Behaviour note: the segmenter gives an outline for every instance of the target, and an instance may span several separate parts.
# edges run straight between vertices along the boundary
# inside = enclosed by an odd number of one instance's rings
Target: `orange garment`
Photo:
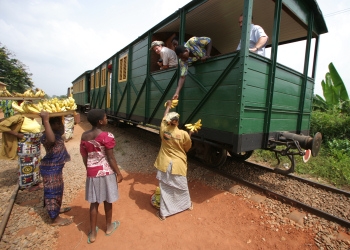
[[[11,116],[0,122],[0,132],[2,132],[2,141],[0,155],[0,159],[9,159],[13,160],[17,159],[17,155],[18,141],[17,137],[11,134],[5,132],[12,131],[19,132],[21,128],[24,118],[24,116],[17,114],[18,115]]]
[[[187,156],[186,152],[191,148],[192,144],[191,138],[187,132],[183,130],[179,130],[177,126],[168,125],[164,117],[160,129],[161,147],[154,165],[157,169],[163,172],[166,172],[170,162],[173,162],[172,169],[172,174],[184,176],[188,175],[187,174]]]

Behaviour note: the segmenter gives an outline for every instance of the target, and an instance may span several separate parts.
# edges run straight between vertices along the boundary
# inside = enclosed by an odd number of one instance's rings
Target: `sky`
[[[179,0],[175,1],[161,0],[133,0],[129,1],[111,0],[94,1],[90,0],[0,0],[0,43],[13,53],[15,57],[27,66],[35,86],[42,89],[49,95],[64,96],[74,80],[85,71],[94,68],[136,39],[164,19],[191,0]],[[323,96],[321,82],[328,71],[328,65],[332,61],[345,84],[350,95],[350,71],[347,67],[350,63],[350,49],[348,41],[350,41],[350,34],[347,30],[350,20],[350,0],[317,0],[324,16],[328,29],[328,33],[321,35],[315,83],[314,93]],[[279,49],[280,55],[278,61],[302,72],[302,65],[294,60],[295,53],[302,44],[295,44],[295,48]],[[232,20],[233,24],[237,24],[237,20]]]

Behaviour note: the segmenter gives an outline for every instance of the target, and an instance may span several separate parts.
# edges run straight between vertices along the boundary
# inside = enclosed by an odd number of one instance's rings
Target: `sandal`
[[[91,241],[90,238],[92,232],[91,230],[88,234],[88,238],[87,243],[90,244],[95,242],[96,241],[96,237],[95,240],[93,241]],[[96,232],[96,236],[97,236],[97,233],[99,229],[96,225],[96,230],[95,228]]]
[[[65,213],[71,210],[71,207],[64,207],[66,208],[61,208],[59,213],[62,214],[60,213]]]
[[[159,211],[157,211],[156,214],[157,217],[162,221],[166,220],[166,217],[162,216],[161,216]]]
[[[112,222],[114,228],[113,229],[110,233],[106,234],[108,233],[105,233],[106,236],[111,236],[116,229],[120,226],[120,222],[119,221],[116,221]]]

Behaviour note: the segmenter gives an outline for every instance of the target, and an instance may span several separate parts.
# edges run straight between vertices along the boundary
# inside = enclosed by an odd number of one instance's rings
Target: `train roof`
[[[243,13],[244,5],[244,0],[193,0],[169,16],[110,57],[99,65],[101,65],[107,62],[116,55],[126,50],[131,45],[136,43],[141,39],[146,37],[151,33],[178,33],[180,28],[181,22],[180,18],[181,12],[185,12],[186,16],[185,29],[187,34],[195,36],[207,36],[211,38],[215,47],[222,54],[235,51],[241,36],[241,30],[238,24],[238,18]],[[313,38],[328,32],[325,20],[316,0],[283,0],[280,27],[279,45],[286,44],[307,39],[309,14],[313,13]],[[274,23],[275,0],[259,0],[254,2],[253,9],[253,23],[264,28],[267,35],[272,38]],[[271,46],[272,39],[269,39],[269,43],[267,47]]]
[[[73,83],[83,76],[87,74],[90,74],[92,70],[88,70],[86,71],[79,76],[74,80],[71,82]]]
[[[241,30],[238,24],[238,18],[243,12],[244,4],[244,0],[227,1],[219,0],[210,0],[206,1],[200,0],[193,0],[182,8],[186,11],[186,33],[198,36],[207,36],[212,38],[213,43],[218,50],[222,53],[227,53],[235,50],[241,37]],[[280,25],[280,37],[279,44],[284,44],[301,40],[305,40],[307,35],[307,22],[310,11],[314,14],[313,31],[313,37],[317,37],[321,34],[329,32],[328,30],[320,8],[315,0],[306,0],[302,1],[290,0],[283,0],[282,14]],[[268,36],[272,39],[274,20],[274,14],[275,2],[272,0],[260,0],[254,1],[253,12],[253,23],[263,27]],[[180,25],[179,15],[181,8],[173,14],[151,29],[152,33],[163,32],[178,32]],[[227,43],[227,40],[232,41],[232,43]]]

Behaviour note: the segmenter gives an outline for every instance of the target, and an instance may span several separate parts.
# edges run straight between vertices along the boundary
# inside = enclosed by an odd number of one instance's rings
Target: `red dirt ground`
[[[195,208],[191,211],[185,211],[176,215],[169,217],[164,221],[160,221],[155,215],[157,210],[150,205],[150,196],[157,185],[157,181],[154,175],[139,174],[122,172],[124,179],[119,185],[120,199],[113,204],[113,219],[121,222],[120,227],[110,236],[105,236],[105,221],[103,203],[99,206],[98,224],[99,229],[96,240],[93,244],[87,244],[87,236],[89,229],[89,204],[84,198],[85,193],[83,189],[70,205],[73,209],[66,214],[74,217],[74,224],[59,228],[58,242],[57,249],[150,249],[154,250],[163,249],[171,250],[176,249],[276,249],[318,249],[315,244],[312,233],[303,231],[294,226],[282,226],[277,230],[268,223],[264,213],[255,207],[253,202],[248,202],[241,197],[221,190],[216,190],[197,182],[189,182],[190,193]],[[75,126],[73,141],[68,143],[67,147],[79,142],[83,128]]]

